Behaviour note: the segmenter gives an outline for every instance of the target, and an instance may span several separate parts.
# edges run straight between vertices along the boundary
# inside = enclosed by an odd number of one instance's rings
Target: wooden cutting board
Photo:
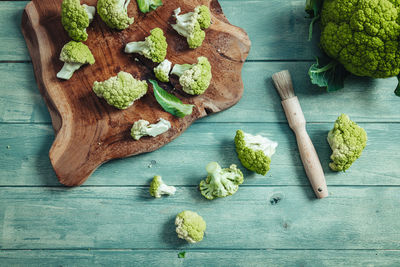
[[[239,101],[243,92],[243,85],[241,77],[241,70],[250,49],[250,41],[244,30],[229,24],[217,0],[164,0],[164,5],[155,11],[145,14],[140,13],[134,0],[129,5],[128,14],[136,20],[129,28],[123,31],[116,31],[107,27],[97,14],[94,20],[87,30],[89,37],[85,43],[89,46],[96,60],[95,65],[82,67],[69,81],[62,81],[56,78],[56,74],[62,67],[63,63],[59,59],[61,48],[70,40],[61,23],[60,11],[62,0],[32,0],[25,8],[22,19],[22,29],[33,63],[36,80],[40,91],[48,107],[56,137],[49,153],[51,163],[60,182],[68,186],[81,185],[100,164],[112,159],[126,157],[156,150],[177,137],[192,124],[195,120],[231,107]],[[213,77],[210,87],[203,95],[194,97],[185,94],[181,89],[177,80],[172,78],[171,83],[162,85],[165,89],[179,97],[184,103],[194,104],[193,114],[184,118],[177,118],[165,112],[155,100],[151,86],[147,94],[128,109],[120,111],[109,105],[93,93],[92,88],[94,81],[103,81],[123,70],[142,80],[154,78],[152,70],[157,64],[137,55],[128,55],[123,52],[126,43],[133,41],[142,41],[154,27],[160,27],[166,35],[168,46],[167,58],[175,64],[195,63],[198,56],[207,56],[211,64]],[[177,34],[170,25],[174,20],[172,16],[174,8],[180,7],[185,14],[199,4],[209,5],[212,15],[212,25],[206,32],[206,38],[202,46],[194,50],[189,49],[185,39]],[[131,138],[130,130],[134,122],[142,118],[152,123],[156,123],[160,117],[171,121],[172,128],[166,133],[154,138],[146,137],[136,141]],[[81,1],[90,5],[96,5],[96,0]]]

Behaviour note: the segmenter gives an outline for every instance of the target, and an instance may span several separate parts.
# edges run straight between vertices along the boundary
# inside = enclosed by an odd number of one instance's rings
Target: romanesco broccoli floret
[[[97,11],[101,18],[109,27],[114,29],[121,30],[128,28],[134,21],[134,18],[129,18],[127,10],[130,0],[98,0],[97,5]]]
[[[154,62],[160,63],[165,59],[167,52],[167,47],[168,45],[162,29],[158,28],[154,28],[154,29],[150,31],[150,35],[145,38],[145,41],[133,42],[128,43],[125,48],[125,53],[136,53],[140,54]]]
[[[144,13],[150,12],[152,10],[156,10],[158,7],[163,5],[162,0],[137,0],[138,6],[141,12]]]
[[[149,189],[150,195],[156,198],[161,198],[162,195],[174,195],[176,191],[176,188],[173,186],[169,186],[163,182],[162,177],[157,175],[158,176],[155,176],[150,184],[150,188]]]
[[[211,15],[208,7],[201,5],[202,6],[197,6],[193,12],[190,12],[180,15],[181,9],[179,8],[174,11],[174,15],[176,19],[176,24],[172,25],[173,29],[177,31],[181,36],[186,37],[189,47],[193,49],[201,46],[203,41],[205,37],[205,33],[203,30],[209,27],[211,23]]]
[[[65,29],[68,33],[71,38],[76,41],[87,41],[88,35],[86,29],[92,21],[94,17],[96,11],[95,7],[86,5],[86,4],[81,5],[79,0],[63,0],[61,10],[62,10],[61,17],[62,24]]]
[[[154,124],[150,124],[148,121],[144,120],[139,120],[135,122],[131,130],[131,135],[133,139],[138,140],[142,137],[147,136],[155,137],[168,131],[171,127],[171,123],[168,121],[162,118],[160,118],[158,123]]]
[[[238,190],[240,184],[242,184],[244,180],[243,173],[238,169],[236,165],[232,164],[229,168],[222,169],[220,165],[216,162],[210,162],[206,167],[208,175],[206,179],[201,181],[199,187],[202,195],[207,199],[212,200],[215,198],[224,197],[232,195]]]
[[[162,82],[169,82],[169,74],[171,70],[172,66],[172,63],[168,60],[166,59],[154,68],[154,72],[157,79]]]
[[[206,223],[202,217],[198,213],[191,211],[187,210],[183,211],[176,216],[175,222],[176,228],[176,232],[179,238],[183,239],[190,243],[196,243],[202,241],[204,236],[204,233],[206,229]]]
[[[57,78],[68,80],[72,77],[73,73],[81,67],[82,65],[89,64],[91,65],[95,63],[95,60],[88,46],[80,42],[71,41],[64,45],[60,54],[60,60],[64,62],[63,68],[57,73]]]
[[[189,94],[194,95],[199,95],[204,93],[208,88],[210,84],[212,77],[211,66],[207,58],[202,56],[198,58],[198,63],[193,65],[187,64],[180,65],[178,64],[174,65],[173,70],[172,68],[171,74],[175,75],[179,77],[179,82],[182,87],[182,90]]]
[[[329,164],[330,168],[334,171],[345,171],[361,156],[362,152],[366,145],[367,141],[367,135],[364,129],[358,126],[355,122],[351,121],[349,117],[345,114],[341,114],[336,121],[332,130],[328,134],[327,140],[332,150],[331,160],[334,161]]]
[[[241,130],[236,131],[235,141],[236,149],[239,159],[244,167],[250,170],[262,175],[266,175],[270,168],[271,158],[275,152],[278,145],[278,143],[271,140],[265,137],[258,135],[255,136],[244,132]]]
[[[137,80],[129,73],[121,71],[117,76],[112,77],[107,80],[103,82],[94,82],[93,89],[97,96],[105,99],[109,105],[111,105],[119,109],[125,109],[132,105],[135,101],[139,99],[147,93],[148,86],[146,81]]]

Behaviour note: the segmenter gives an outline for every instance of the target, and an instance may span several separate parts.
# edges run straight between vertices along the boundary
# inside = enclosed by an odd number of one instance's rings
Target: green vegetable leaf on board
[[[319,63],[320,60],[317,56],[316,61],[310,68],[308,73],[310,77],[312,83],[321,87],[326,88],[328,92],[332,92],[344,88],[344,82],[345,78],[349,75],[349,72],[338,62],[334,60],[330,59],[331,61],[327,64],[323,66]]]
[[[185,258],[185,256],[186,252],[182,252],[178,253],[178,258]]]
[[[193,109],[194,105],[187,104],[183,104],[180,99],[173,95],[167,92],[159,86],[157,81],[153,80],[149,80],[149,81],[153,86],[154,94],[157,101],[162,107],[164,110],[172,114],[173,115],[181,118],[191,114]]]
[[[162,0],[137,0],[138,5],[141,12],[143,13],[147,13],[151,11],[152,10],[156,10],[158,7],[163,5]]]
[[[309,27],[309,41],[312,39],[313,27],[317,20],[318,21],[320,18],[320,13],[322,8],[323,0],[306,0],[306,6],[305,11],[311,16],[309,17],[313,19],[312,20]]]
[[[400,97],[400,76],[399,78],[400,74],[398,77],[397,75],[398,83],[398,84],[394,93],[398,96]]]

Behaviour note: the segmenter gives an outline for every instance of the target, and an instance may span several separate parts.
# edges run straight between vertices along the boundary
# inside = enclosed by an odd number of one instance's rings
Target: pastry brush
[[[274,74],[272,76],[275,86],[282,100],[282,104],[290,127],[293,131],[295,133],[302,162],[308,178],[317,197],[318,198],[323,198],[328,196],[328,192],[323,170],[316,151],[306,130],[306,121],[298,99],[295,95],[291,78],[289,71],[285,70]]]

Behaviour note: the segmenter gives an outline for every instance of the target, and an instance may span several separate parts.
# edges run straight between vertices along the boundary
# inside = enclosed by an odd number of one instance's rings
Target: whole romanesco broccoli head
[[[94,64],[95,60],[88,46],[80,42],[71,41],[64,45],[60,54],[60,60],[64,62],[63,68],[57,73],[57,77],[61,79],[69,80],[72,76],[75,71],[79,69],[82,65],[89,64]]]
[[[236,149],[238,157],[241,162],[243,166],[250,170],[262,175],[266,175],[270,168],[271,158],[275,152],[278,145],[278,143],[271,140],[265,137],[258,135],[255,136],[244,132],[241,130],[236,131],[235,141]]]
[[[160,63],[157,67],[154,68],[154,72],[157,79],[162,82],[169,82],[169,74],[171,70],[172,66],[172,64],[169,60],[165,59],[164,61]]]
[[[168,121],[162,118],[160,118],[158,123],[154,124],[150,124],[148,121],[144,120],[139,120],[135,122],[131,130],[131,135],[133,139],[138,140],[142,137],[147,136],[155,137],[168,131],[171,127],[171,123]]]
[[[68,33],[71,38],[76,41],[86,41],[88,37],[86,29],[92,21],[94,17],[96,11],[95,7],[89,6],[85,4],[81,5],[79,0],[63,0],[61,10],[62,10],[61,17],[62,24],[65,29]]]
[[[222,169],[220,165],[216,162],[210,162],[206,167],[208,175],[206,179],[201,181],[199,187],[202,195],[206,198],[210,200],[217,198],[229,196],[234,194],[238,189],[240,184],[242,184],[244,180],[243,173],[238,169],[236,165],[232,164],[229,168]]]
[[[125,109],[132,105],[135,101],[139,99],[147,93],[148,86],[146,81],[137,80],[129,73],[121,71],[118,75],[111,78],[103,82],[94,82],[93,89],[97,96],[105,99],[109,105],[111,105],[119,109]]]
[[[205,37],[205,33],[203,30],[208,28],[211,23],[211,15],[208,7],[201,5],[202,6],[197,6],[193,12],[189,12],[179,16],[181,9],[179,8],[174,11],[174,15],[176,19],[176,24],[172,25],[173,29],[177,31],[181,36],[186,37],[189,47],[193,49],[201,46]]]
[[[134,21],[134,18],[129,18],[127,10],[130,0],[98,0],[97,5],[97,11],[101,18],[109,27],[114,29],[121,30],[128,28]]]
[[[325,52],[332,58],[337,60],[350,72],[359,76],[366,76],[374,78],[384,78],[398,75],[400,71],[400,45],[399,41],[400,35],[400,1],[396,0],[324,0],[321,15],[322,30],[321,37],[321,45]]]
[[[155,175],[150,185],[149,191],[151,196],[155,197],[156,198],[161,198],[162,195],[174,195],[176,191],[176,188],[173,186],[169,186],[164,183],[162,179],[162,177],[157,175],[156,177]]]
[[[151,60],[158,63],[162,62],[165,58],[167,53],[167,49],[168,45],[162,29],[158,28],[155,28],[150,31],[150,35],[144,39],[146,41],[132,42],[128,43],[125,48],[125,53],[138,53]]]
[[[210,84],[212,77],[211,66],[207,58],[202,56],[198,58],[198,63],[193,65],[187,64],[180,65],[178,64],[174,65],[174,67],[170,73],[179,77],[179,82],[185,92],[192,95],[199,95],[204,93],[208,88]]]
[[[367,135],[364,129],[358,126],[355,122],[351,121],[349,117],[345,114],[341,114],[336,121],[332,130],[328,134],[327,140],[332,150],[331,160],[334,161],[329,164],[330,168],[334,171],[345,171],[361,156],[362,152],[366,145],[367,141]]]
[[[202,217],[198,213],[191,211],[187,210],[183,211],[176,216],[175,222],[176,228],[176,232],[179,238],[183,239],[190,243],[196,243],[202,241],[204,236],[204,233],[206,229],[206,223]]]

